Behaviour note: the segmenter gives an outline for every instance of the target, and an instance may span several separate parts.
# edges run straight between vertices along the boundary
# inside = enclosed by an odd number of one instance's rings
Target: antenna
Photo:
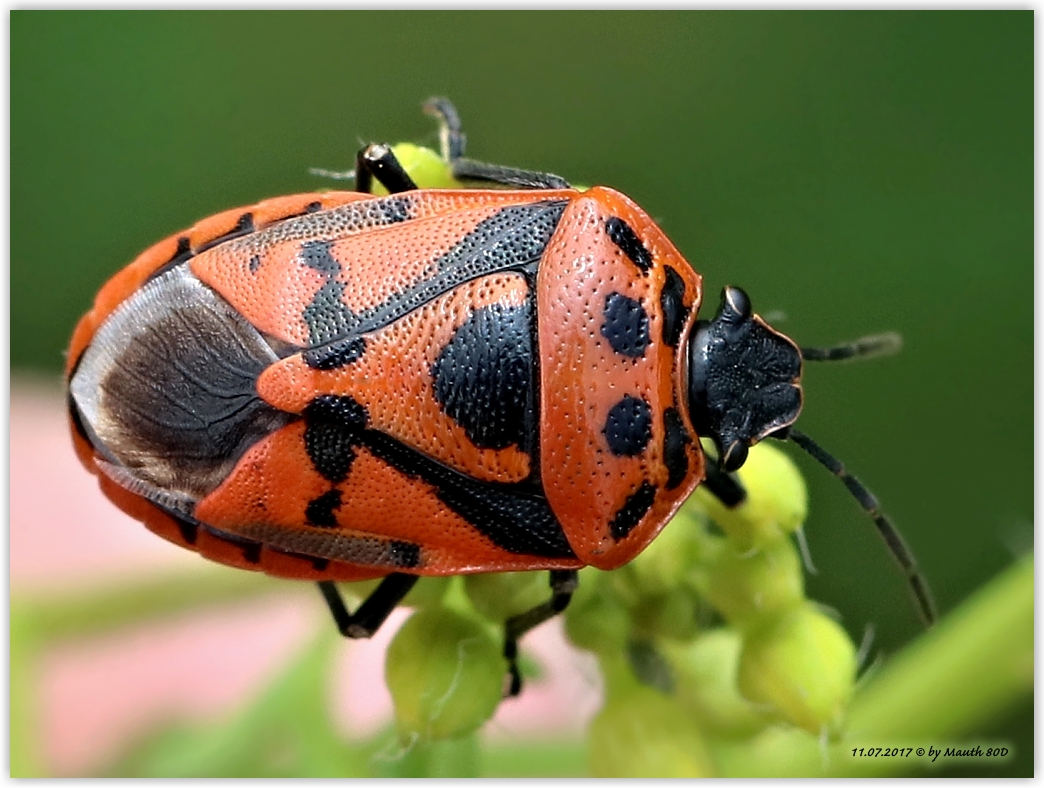
[[[887,516],[880,511],[878,499],[854,476],[848,473],[843,464],[827,452],[808,436],[791,427],[787,437],[842,481],[853,496],[873,520],[880,534],[905,575],[919,612],[926,625],[932,627],[937,617],[934,602],[926,579],[920,571],[915,558],[898,531]]]
[[[837,361],[855,358],[868,358],[898,353],[902,346],[902,338],[900,334],[893,332],[866,336],[853,341],[835,346],[822,348],[813,347],[800,349],[803,359],[807,361]]]

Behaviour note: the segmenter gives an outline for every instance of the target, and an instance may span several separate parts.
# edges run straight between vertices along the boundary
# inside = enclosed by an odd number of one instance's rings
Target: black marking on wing
[[[431,368],[434,396],[447,414],[462,427],[473,444],[480,448],[502,449],[516,443],[525,450],[528,443],[527,436],[528,413],[533,375],[533,356],[530,331],[531,313],[529,303],[515,308],[493,303],[476,311],[459,328],[438,355]]]
[[[318,473],[335,484],[342,482],[347,476],[356,455],[354,447],[358,442],[360,433],[369,419],[365,408],[349,396],[323,395],[310,402],[304,409],[305,428],[304,439],[306,452]]]
[[[344,339],[338,340],[322,347],[305,350],[302,355],[304,361],[309,367],[319,370],[331,370],[346,366],[361,358],[365,354],[366,344],[365,339],[360,336],[351,336]]]
[[[552,558],[574,558],[575,554],[570,546],[562,528],[544,496],[533,491],[532,487],[523,483],[495,483],[475,480],[443,465],[378,431],[366,430],[360,437],[360,442],[376,456],[408,476],[421,479],[435,488],[438,498],[501,548],[515,554]]]
[[[575,558],[562,528],[542,493],[530,483],[499,483],[476,480],[446,466],[379,431],[365,428],[366,411],[350,397],[325,395],[314,400],[305,410],[306,427],[305,440],[308,453],[318,471],[329,480],[339,484],[346,477],[357,446],[365,447],[376,457],[407,476],[420,479],[434,488],[439,499],[499,547],[515,554],[554,558]]]
[[[316,296],[315,307],[308,317],[312,344],[310,365],[317,366],[334,350],[322,344],[345,338],[349,334],[362,334],[385,326],[465,282],[496,272],[512,270],[524,271],[533,270],[539,262],[568,202],[564,200],[548,200],[524,205],[506,207],[481,222],[444,255],[435,261],[433,275],[390,297],[382,303],[356,314],[347,309],[342,300],[343,286],[335,289],[336,281],[329,281]]]
[[[305,515],[307,522],[311,525],[327,528],[337,527],[336,510],[342,505],[342,494],[340,490],[335,488],[311,500],[306,506]]]

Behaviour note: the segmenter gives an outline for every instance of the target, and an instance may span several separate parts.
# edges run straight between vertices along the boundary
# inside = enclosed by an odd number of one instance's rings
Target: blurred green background
[[[462,113],[472,157],[558,173],[576,182],[609,184],[632,196],[657,220],[705,279],[705,300],[712,310],[725,283],[745,286],[756,308],[802,344],[825,344],[887,329],[902,332],[906,348],[897,358],[808,369],[802,428],[848,464],[876,492],[917,553],[944,613],[1033,544],[1033,12],[327,13],[12,12],[10,24],[11,361],[13,369],[57,373],[71,328],[102,283],[146,246],[214,212],[280,194],[339,186],[308,175],[309,167],[349,169],[361,141],[408,141],[435,145],[434,127],[418,107],[431,94],[449,95]],[[868,621],[877,625],[877,646],[891,653],[920,630],[903,582],[867,520],[837,482],[802,457],[813,509],[807,533],[820,574],[809,579],[809,595],[838,609],[857,641]],[[1031,769],[1032,716],[1029,704],[1022,713],[988,731],[1015,740]]]

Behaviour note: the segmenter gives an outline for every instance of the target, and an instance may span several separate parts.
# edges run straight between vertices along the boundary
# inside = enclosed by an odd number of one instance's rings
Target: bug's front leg
[[[402,166],[389,145],[382,143],[375,143],[364,148],[357,154],[355,174],[356,191],[371,193],[374,178],[392,194],[415,190],[419,187]]]
[[[727,472],[721,469],[716,459],[708,456],[706,464],[706,476],[703,485],[709,492],[721,501],[723,505],[731,509],[740,505],[746,501],[747,493],[736,474]]]
[[[551,570],[550,575],[551,598],[546,602],[531,609],[508,619],[505,624],[504,656],[509,662],[510,685],[506,695],[510,697],[516,696],[521,692],[522,680],[517,664],[518,640],[525,634],[540,624],[563,612],[568,605],[579,583],[578,570]]]

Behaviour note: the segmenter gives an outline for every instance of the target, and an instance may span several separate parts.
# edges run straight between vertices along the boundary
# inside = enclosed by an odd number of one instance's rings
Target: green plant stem
[[[922,748],[955,746],[955,739],[965,736],[1009,709],[1033,690],[1033,558],[1026,556],[989,583],[918,640],[887,663],[858,690],[849,710],[843,738],[824,747],[815,737],[801,731],[773,729],[741,745],[725,745],[717,752],[723,771],[730,776],[884,776],[932,767],[929,757],[853,757],[852,748],[895,746]]]

